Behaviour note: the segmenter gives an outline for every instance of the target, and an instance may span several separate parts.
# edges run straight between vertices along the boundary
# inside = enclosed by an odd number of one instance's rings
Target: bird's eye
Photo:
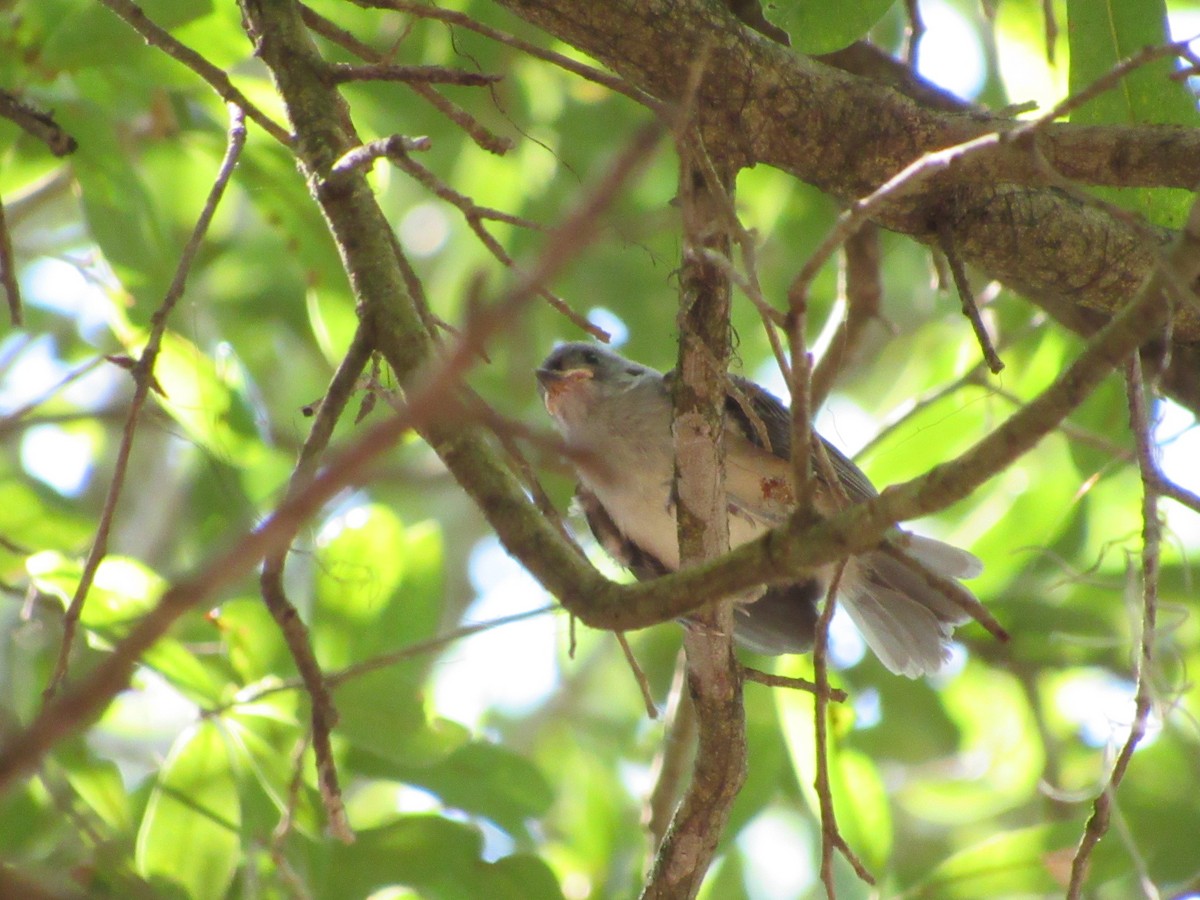
[[[600,362],[599,354],[592,350],[584,350],[581,355],[584,362],[590,366],[597,366]]]

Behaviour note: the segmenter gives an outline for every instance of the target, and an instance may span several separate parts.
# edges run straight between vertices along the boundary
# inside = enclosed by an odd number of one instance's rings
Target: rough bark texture
[[[701,0],[616,0],[604,4],[558,0],[496,0],[525,19],[590,54],[646,92],[668,103],[680,102],[701,47],[710,55],[695,101],[699,126],[710,152],[740,166],[772,164],[846,202],[864,196],[928,151],[942,149],[988,132],[1009,129],[1014,124],[964,105],[960,112],[934,92],[889,86],[803,57],[740,24],[718,4]],[[1082,335],[1094,334],[1148,279],[1158,249],[1135,226],[1044,183],[1025,148],[1004,143],[932,178],[922,189],[885,208],[877,219],[882,226],[932,243],[938,223],[945,225],[965,261],[1046,309],[1056,320]],[[1193,188],[1200,180],[1200,130],[1173,126],[1097,127],[1054,125],[1039,136],[1038,147],[1062,175],[1089,184]],[[1179,402],[1200,413],[1200,315],[1192,307],[1178,313],[1174,326],[1171,368],[1163,384]],[[830,60],[866,71],[871,66],[862,53]]]

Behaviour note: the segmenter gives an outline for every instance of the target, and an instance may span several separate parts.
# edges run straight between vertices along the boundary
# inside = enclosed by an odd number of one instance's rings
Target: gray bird
[[[644,581],[678,569],[679,557],[673,497],[674,449],[672,434],[671,374],[665,375],[592,343],[566,343],[555,348],[536,372],[543,401],[565,443],[580,480],[576,497],[596,538],[609,554]],[[948,644],[954,627],[972,618],[963,608],[983,608],[956,579],[975,577],[983,566],[971,553],[935,540],[895,529],[886,546],[848,559],[837,596],[871,649],[891,672],[913,677],[937,671],[948,657]],[[731,546],[737,546],[784,522],[791,511],[790,414],[780,401],[753,382],[731,375],[726,407],[726,488]],[[838,567],[831,563],[793,583],[769,585],[755,601],[739,605],[735,611],[735,640],[747,649],[768,654],[802,653],[811,648],[820,603]],[[821,443],[848,499],[855,503],[877,494],[862,471],[822,437]],[[827,516],[838,509],[838,498],[817,467],[815,503],[818,512]],[[988,618],[985,612],[972,613],[982,621]]]

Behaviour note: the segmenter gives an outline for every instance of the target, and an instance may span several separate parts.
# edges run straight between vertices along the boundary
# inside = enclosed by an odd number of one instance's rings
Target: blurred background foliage
[[[357,842],[344,847],[326,836],[307,741],[307,698],[288,685],[295,665],[250,580],[180,624],[146,655],[130,689],[84,734],[59,745],[35,777],[0,798],[0,861],[53,890],[116,897],[625,897],[636,892],[649,849],[640,819],[662,739],[613,638],[547,613],[434,647],[421,644],[460,625],[542,608],[551,600],[505,552],[426,446],[412,439],[365,488],[342,496],[305,530],[290,555],[286,581],[327,671],[416,647],[399,662],[340,682],[335,747]],[[1060,893],[1088,811],[1132,722],[1132,663],[1139,625],[1140,490],[1121,383],[1114,377],[1055,434],[969,499],[917,528],[974,549],[987,565],[975,588],[1014,637],[1001,647],[972,625],[946,673],[920,682],[889,676],[845,626],[834,633],[836,677],[853,699],[835,712],[834,786],[843,831],[891,897],[1033,897]],[[133,385],[128,373],[104,357],[138,354],[223,153],[227,113],[209,87],[92,0],[10,0],[0,11],[0,85],[49,111],[80,145],[65,161],[0,120],[0,188],[20,267],[27,324],[4,329],[0,358],[0,736],[11,735],[38,710],[58,646],[63,614],[96,527]],[[333,243],[287,152],[251,124],[248,146],[176,311],[155,373],[161,387],[140,427],[107,558],[91,591],[70,673],[77,682],[168,583],[254,525],[279,499],[309,423],[302,410],[321,396],[354,328],[354,304]],[[433,147],[418,160],[476,202],[552,225],[570,208],[581,186],[649,116],[629,100],[476,34],[423,19],[318,0],[316,10],[401,63],[447,64],[504,75],[496,87],[439,89],[515,146],[505,157],[487,153],[403,84],[349,84],[344,91],[362,136],[428,135]],[[1082,346],[1018,296],[994,291],[985,311],[1007,367],[996,379],[979,376],[979,351],[951,293],[938,288],[928,251],[902,236],[883,234],[884,314],[821,414],[821,429],[882,484],[914,476],[965,448],[1054,378]],[[1135,756],[1092,872],[1093,897],[1200,892],[1199,620],[1189,560],[1200,544],[1197,516],[1167,501],[1151,731]],[[965,97],[992,104],[1052,103],[1146,43],[1200,32],[1200,3],[1153,0],[1049,2],[1060,27],[1050,63],[1041,1],[923,0],[922,72]],[[790,898],[817,895],[811,698],[748,686],[750,774],[703,895],[713,898]],[[675,358],[676,158],[667,144],[619,198],[600,239],[553,287],[634,358],[667,369]],[[455,210],[401,172],[378,163],[372,183],[439,316],[456,323],[476,278],[492,296],[508,278]],[[745,224],[757,232],[762,288],[775,302],[838,211],[829,198],[775,170],[742,172],[736,198]],[[539,305],[496,340],[470,380],[504,415],[544,428],[531,371],[556,340],[582,336],[562,315]],[[142,7],[282,122],[278,100],[229,2],[153,0]],[[832,4],[786,0],[770,11],[804,49],[829,50],[865,35],[897,53],[904,37],[904,3],[864,3],[857,19]],[[1163,61],[1076,113],[1085,122],[1196,121],[1194,102]],[[1157,431],[1167,474],[1196,490],[1200,443],[1192,415],[1164,402]],[[680,633],[670,624],[630,636],[660,707],[668,694]],[[766,340],[749,302],[735,310],[737,366],[780,389]],[[486,1],[444,4],[567,55],[576,55]],[[1176,221],[1181,199],[1168,191],[1112,192],[1163,225]],[[812,341],[840,314],[836,266],[815,285]],[[488,228],[515,259],[535,254],[542,236],[501,223]],[[572,488],[563,464],[531,450],[553,498],[565,509]],[[782,674],[805,675],[807,658],[755,661]],[[867,896],[868,889],[839,868],[840,896]],[[352,62],[344,50],[318,39],[327,58]],[[356,431],[347,417],[334,441]]]

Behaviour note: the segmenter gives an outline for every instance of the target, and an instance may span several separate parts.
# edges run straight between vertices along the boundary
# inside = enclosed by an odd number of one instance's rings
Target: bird
[[[675,469],[672,392],[673,376],[627,359],[605,346],[584,342],[558,344],[535,371],[539,393],[578,477],[576,499],[595,538],[608,554],[642,580],[663,576],[680,568],[673,489]],[[976,617],[1000,637],[1007,637],[961,580],[981,573],[983,563],[969,551],[895,527],[881,546],[846,559],[838,587],[837,598],[874,654],[889,671],[912,678],[937,673],[948,659],[954,627]],[[790,412],[778,398],[749,380],[729,373],[725,406],[725,462],[730,546],[737,547],[785,521],[792,511]],[[835,561],[803,574],[793,582],[766,585],[753,600],[735,605],[734,641],[750,651],[772,655],[804,653],[811,650],[821,603],[841,563]],[[816,435],[830,465],[815,467],[814,509],[821,515],[832,515],[846,501],[859,502],[878,495],[867,476],[832,444]],[[831,470],[840,485],[839,491],[822,474]]]

